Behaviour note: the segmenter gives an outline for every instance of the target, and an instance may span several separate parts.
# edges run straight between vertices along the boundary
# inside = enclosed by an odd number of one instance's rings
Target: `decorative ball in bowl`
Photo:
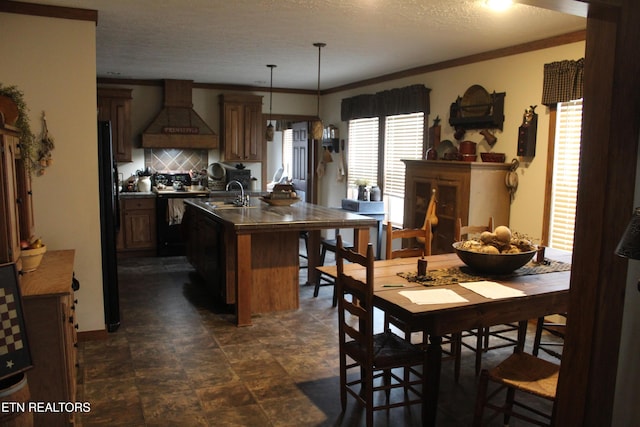
[[[533,257],[537,250],[533,249],[514,253],[485,253],[476,251],[469,248],[465,247],[465,241],[452,243],[459,258],[469,267],[473,270],[478,272],[498,275],[511,273],[529,262]]]

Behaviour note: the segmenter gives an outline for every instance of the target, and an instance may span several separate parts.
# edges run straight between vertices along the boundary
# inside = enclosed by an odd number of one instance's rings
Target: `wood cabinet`
[[[5,263],[16,262],[19,270],[21,269],[19,261],[20,253],[20,240],[21,240],[19,219],[20,215],[18,200],[18,193],[16,169],[16,159],[19,139],[17,129],[7,125],[2,125],[0,119],[0,263]]]
[[[223,140],[224,158],[225,162],[243,161],[258,162],[262,161],[265,140],[264,135],[267,122],[263,122],[262,111],[262,96],[238,94],[221,94],[220,98],[221,110],[221,133]]]
[[[453,252],[452,244],[454,240],[455,222],[459,216],[464,224],[480,225],[486,224],[490,216],[493,216],[495,225],[509,225],[510,203],[510,196],[505,183],[505,177],[510,165],[502,163],[493,163],[417,160],[403,160],[406,166],[405,187],[404,226],[410,228],[419,227],[423,224],[432,189],[436,189],[438,226],[433,231],[432,254]]]
[[[77,321],[75,315],[76,302],[72,288],[74,256],[74,250],[48,251],[37,270],[22,275],[20,282],[27,335],[34,368],[26,372],[32,401],[37,402],[75,402],[77,377]],[[34,426],[69,426],[74,424],[74,412],[35,412],[34,417]]]
[[[156,200],[155,196],[143,197],[120,197],[121,216],[121,224],[118,239],[119,246],[118,247],[119,252],[140,252],[140,255],[155,255],[157,239],[156,224]]]
[[[114,155],[117,162],[132,162],[131,115],[132,89],[108,88],[98,88],[97,92],[98,100],[98,120],[102,120],[111,121],[112,127],[112,143]]]
[[[197,214],[192,207],[187,205],[183,223],[185,227],[187,246],[187,257],[189,261],[203,279],[208,289],[213,296],[220,301],[228,302],[228,292],[226,287],[224,231],[222,225],[202,214]]]

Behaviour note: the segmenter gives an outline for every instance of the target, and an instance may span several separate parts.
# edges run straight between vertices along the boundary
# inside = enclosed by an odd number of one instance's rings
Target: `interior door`
[[[313,202],[311,187],[312,174],[309,169],[309,153],[308,122],[297,122],[292,125],[293,134],[292,141],[292,162],[291,179],[295,190],[301,199],[308,202]]]

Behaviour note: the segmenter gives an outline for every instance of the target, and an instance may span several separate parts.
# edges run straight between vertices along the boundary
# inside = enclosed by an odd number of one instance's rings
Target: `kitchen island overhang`
[[[216,207],[215,201],[203,199],[185,199],[186,227],[192,227],[199,219],[210,222],[219,229],[222,235],[218,241],[224,244],[223,270],[225,274],[223,294],[227,304],[235,304],[237,326],[251,326],[251,314],[299,309],[299,237],[301,231],[308,231],[308,265],[309,283],[316,283],[320,274],[316,269],[320,259],[320,231],[324,229],[354,229],[354,247],[363,254],[369,241],[369,229],[376,226],[375,219],[353,213],[303,202],[298,202],[290,206],[272,206],[252,197],[248,207]],[[198,236],[199,230],[194,230],[189,236]]]

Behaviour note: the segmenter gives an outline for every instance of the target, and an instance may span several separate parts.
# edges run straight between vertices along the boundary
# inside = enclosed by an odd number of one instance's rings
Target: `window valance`
[[[422,112],[429,115],[430,109],[430,99],[429,97],[430,89],[422,85],[414,85],[406,87],[388,90],[372,94],[359,95],[349,98],[343,98],[341,105],[341,120],[346,121],[361,118],[366,118]]]
[[[583,97],[584,63],[584,58],[577,60],[566,60],[544,64],[544,78],[543,85],[542,104],[549,106],[561,102],[567,102],[573,100],[579,99]]]

